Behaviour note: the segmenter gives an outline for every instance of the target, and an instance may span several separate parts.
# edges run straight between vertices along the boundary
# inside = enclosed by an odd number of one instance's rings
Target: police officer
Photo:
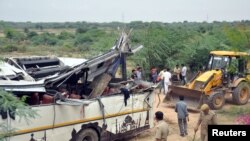
[[[157,123],[155,137],[155,141],[167,141],[167,137],[169,133],[169,130],[168,125],[163,119],[163,113],[161,111],[157,111],[155,114],[155,119]]]
[[[194,132],[196,133],[198,129],[198,128],[201,124],[201,132],[200,130],[201,141],[208,141],[208,125],[216,125],[217,123],[217,119],[216,114],[212,111],[210,109],[208,105],[207,104],[203,104],[201,107],[201,111],[200,114],[199,119],[195,128],[194,127]]]

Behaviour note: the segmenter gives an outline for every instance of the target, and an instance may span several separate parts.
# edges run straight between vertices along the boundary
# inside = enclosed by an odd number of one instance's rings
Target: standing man
[[[131,79],[135,81],[138,80],[137,74],[135,69],[132,70]]]
[[[181,70],[178,64],[177,64],[175,68],[174,67],[174,72],[177,77],[177,80],[180,81],[180,76]]]
[[[154,66],[151,70],[150,76],[153,83],[156,83],[158,74],[157,75],[157,70]]]
[[[185,85],[187,81],[186,79],[187,67],[183,64],[181,64],[182,68],[181,71],[182,81],[183,85]]]
[[[169,133],[169,129],[168,125],[163,119],[164,114],[160,111],[157,111],[155,114],[155,119],[157,123],[156,127],[155,140],[156,141],[167,141],[167,137]]]
[[[185,137],[183,136],[188,135],[187,130],[187,120],[189,121],[188,113],[187,108],[187,106],[185,102],[184,103],[184,98],[183,96],[179,96],[179,100],[181,100],[176,103],[175,112],[177,112],[178,123],[180,132],[180,136]]]
[[[170,78],[171,80],[172,74],[171,76],[170,70],[168,67],[167,70],[164,72],[163,77],[164,81],[164,85],[165,91],[164,90],[165,94],[166,96],[168,92],[168,87],[171,83]]]
[[[208,141],[208,125],[216,125],[217,123],[217,119],[216,114],[212,111],[210,109],[208,105],[207,104],[203,104],[201,107],[201,110],[200,114],[199,119],[195,128],[194,127],[194,132],[196,133],[200,125],[201,125],[201,129],[200,133],[201,141]]]
[[[136,70],[137,79],[140,80],[142,80],[142,68],[140,67],[139,66]]]
[[[164,74],[166,70],[167,69],[163,69],[162,72],[161,70],[158,76],[158,77],[160,81],[160,92],[161,94],[163,88],[164,93],[165,95],[164,81]]]

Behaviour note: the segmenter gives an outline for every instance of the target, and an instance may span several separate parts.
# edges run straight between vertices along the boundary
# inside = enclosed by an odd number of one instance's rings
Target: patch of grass
[[[230,107],[232,108],[227,109],[223,110],[225,109],[217,111],[218,114],[221,114],[231,116],[236,116],[241,115],[250,114],[250,109],[246,107],[234,106]]]

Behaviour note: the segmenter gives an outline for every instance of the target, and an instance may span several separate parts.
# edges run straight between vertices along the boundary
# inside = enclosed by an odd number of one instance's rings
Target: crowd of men
[[[184,86],[187,82],[187,78],[186,77],[187,71],[187,67],[183,64],[181,64],[181,69],[178,64],[173,70],[172,72],[170,69],[171,68],[163,68],[157,75],[157,70],[154,68],[151,69],[151,80],[153,83],[157,83],[160,82],[160,92],[161,94],[163,89],[163,93],[166,94],[168,93],[168,88],[170,84],[171,86],[171,79],[172,81],[175,76],[178,82],[179,80]]]
[[[169,85],[171,85],[173,79],[177,80],[178,81],[184,86],[187,82],[187,67],[183,64],[181,64],[181,68],[179,65],[174,66],[176,67],[171,72],[170,68],[164,68],[160,71],[156,68],[155,67],[151,68],[150,73],[150,81],[154,83],[160,83],[160,93],[167,94]],[[197,119],[197,123],[194,128],[194,130],[195,134],[198,130],[200,125],[200,137],[201,141],[206,141],[208,140],[207,136],[208,132],[208,125],[215,124],[217,124],[217,120],[216,115],[212,110],[210,110],[208,104],[204,104],[201,106],[199,118]],[[188,127],[189,116],[187,108],[187,104],[186,104],[183,96],[180,96],[178,101],[175,106],[175,111],[177,115],[177,119],[179,128],[179,133],[181,137],[185,137],[188,133],[187,127]],[[169,134],[169,127],[167,123],[164,119],[164,113],[160,111],[156,111],[158,112],[155,112],[155,119],[156,123],[155,138],[156,141],[167,141],[167,138]],[[131,79],[136,81],[137,80],[143,80],[142,73],[142,69],[138,64],[135,69],[132,70]]]
[[[172,72],[169,68],[164,68],[158,73],[157,69],[153,67],[150,71],[150,80],[154,83],[160,83],[160,93],[167,94],[169,85],[171,85],[171,81],[173,78],[173,76],[175,76],[177,81],[180,81],[183,86],[187,83],[187,67],[183,64],[182,63],[180,68],[179,65],[176,65]],[[199,127],[200,127],[200,137],[201,141],[207,141],[208,139],[208,125],[217,124],[217,118],[215,113],[211,110],[207,104],[203,104],[201,107],[199,118],[197,119],[197,123],[194,129],[195,134],[197,132]],[[175,106],[175,111],[177,114],[177,119],[179,128],[179,132],[181,137],[185,137],[188,133],[187,128],[188,127],[189,115],[187,108],[187,104],[185,103],[184,98],[183,96],[180,96],[178,101]],[[164,113],[158,110],[155,114],[156,127],[155,136],[155,140],[158,141],[167,141],[167,138],[169,134],[169,128],[168,124],[164,120]],[[138,64],[137,67],[134,69],[132,71],[131,79],[136,80],[142,80],[142,69]]]
[[[168,90],[168,86],[171,85],[171,81],[174,75],[176,78],[178,82],[179,80],[183,86],[187,83],[187,67],[183,64],[182,63],[180,68],[179,65],[176,65],[173,71],[173,75],[171,73],[170,69],[168,68],[164,69],[159,73],[158,77],[158,81],[162,81],[159,83],[161,83],[160,92],[162,92],[162,88],[164,90],[164,94],[167,94]],[[197,124],[194,129],[195,134],[198,130],[198,129],[200,125],[200,137],[201,141],[206,141],[208,140],[207,135],[208,133],[207,128],[208,130],[208,125],[213,124],[217,124],[216,114],[212,111],[210,110],[208,105],[204,103],[201,107],[201,110],[199,118],[197,121]],[[185,103],[184,98],[183,96],[180,96],[178,101],[175,106],[175,111],[177,114],[177,119],[179,127],[180,136],[184,137],[184,136],[188,135],[187,128],[187,123],[189,120],[189,116],[187,108],[187,104]],[[169,128],[166,122],[161,119],[161,115],[163,115],[164,114],[160,111],[159,111],[155,113],[155,118],[157,122],[158,123],[156,127],[155,140],[158,141],[166,141],[169,133]],[[160,114],[160,119],[159,117]]]
[[[131,79],[137,81],[138,80],[142,80],[142,68],[137,64],[136,68],[134,69],[132,69]]]
[[[215,112],[212,111],[207,104],[203,104],[201,107],[201,109],[199,117],[197,121],[197,123],[194,129],[195,135],[198,130],[198,129],[200,125],[200,140],[203,141],[208,141],[208,125],[216,125],[217,123],[217,117],[215,113]],[[177,112],[178,123],[180,132],[180,136],[184,137],[184,136],[188,135],[187,128],[187,121],[189,121],[189,118],[187,110],[187,106],[185,102],[183,100],[185,99],[182,97],[180,97],[180,101],[176,103],[175,111]],[[159,111],[158,110],[155,114],[156,127],[155,136],[155,141],[167,141],[167,138],[169,134],[169,127],[166,121],[164,121],[164,116],[163,112]]]
[[[154,83],[159,83],[157,82],[162,81],[162,85],[164,81],[163,81],[166,77],[166,82],[170,82],[168,81],[172,79],[172,78],[174,75],[177,79],[177,81],[181,81],[181,82],[184,86],[187,82],[186,73],[187,75],[187,67],[183,64],[182,63],[180,68],[179,65],[175,65],[177,66],[175,67],[172,72],[171,69],[166,67],[159,71],[159,68],[153,67],[152,67],[150,71],[149,80]],[[142,68],[138,63],[134,69],[132,69],[131,76],[130,78],[133,80],[143,80]]]

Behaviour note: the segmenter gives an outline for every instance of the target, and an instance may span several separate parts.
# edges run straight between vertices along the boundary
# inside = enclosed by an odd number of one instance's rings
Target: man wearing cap
[[[157,111],[155,114],[155,119],[157,123],[155,135],[155,141],[167,141],[167,137],[169,133],[169,130],[168,125],[163,119],[163,113],[161,111]]]
[[[198,129],[198,128],[201,124],[201,132],[200,130],[201,141],[208,141],[208,125],[216,125],[217,123],[217,119],[216,114],[212,111],[210,109],[208,105],[207,104],[203,104],[201,107],[201,111],[200,114],[199,119],[195,128],[194,127],[194,132],[196,133]]]

